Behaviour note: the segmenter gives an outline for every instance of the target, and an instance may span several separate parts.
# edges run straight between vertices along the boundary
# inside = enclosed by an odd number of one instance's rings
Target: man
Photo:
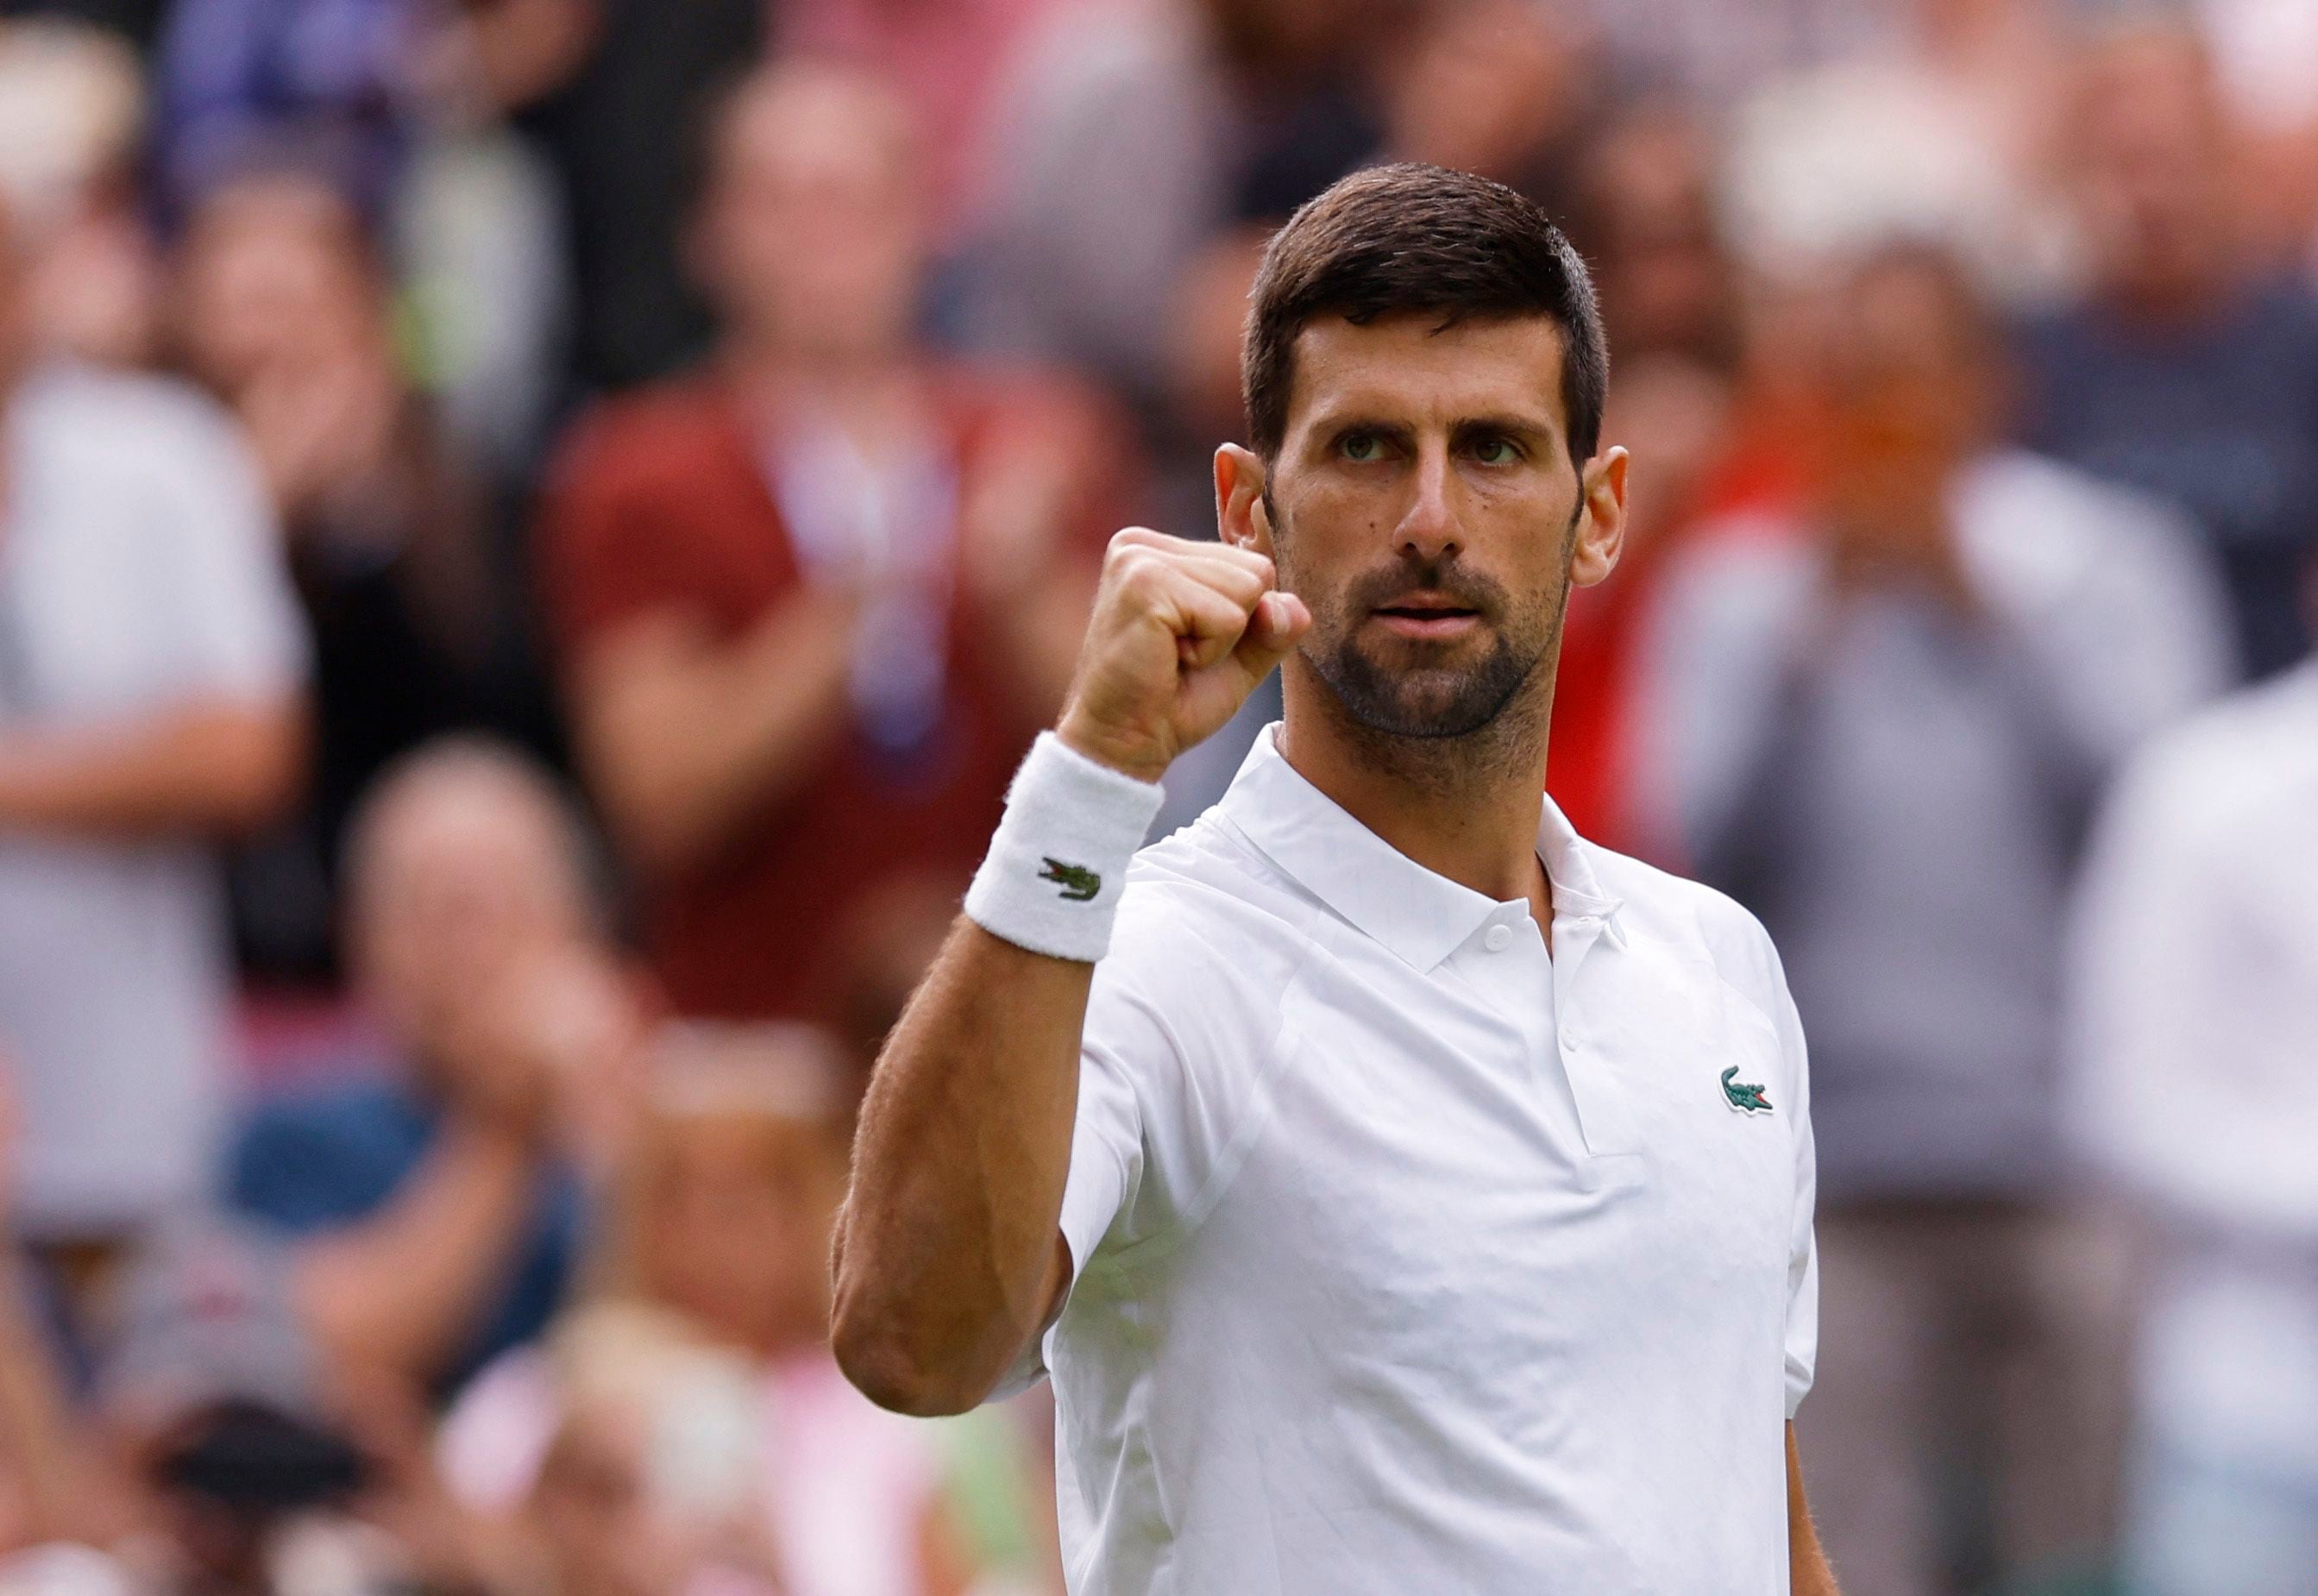
[[[18,1207],[23,1233],[67,1263],[90,1262],[142,1224],[207,1189],[226,1093],[222,1072],[231,985],[214,846],[269,820],[294,796],[302,767],[306,646],[257,471],[229,419],[177,383],[29,361],[17,243],[0,219],[0,403],[6,437],[0,462],[0,1054],[15,1067],[25,1115]]]
[[[2195,32],[2162,20],[2128,29],[2091,53],[2077,115],[2077,192],[2093,259],[2090,297],[2032,320],[2024,330],[2026,439],[2033,448],[2174,499],[2193,516],[2186,532],[2216,558],[2233,610],[2240,668],[2248,678],[2278,672],[2308,651],[2312,632],[2297,601],[2300,570],[2318,544],[2318,298],[2296,274],[2264,275],[2248,246],[2249,225],[2231,107]]]
[[[1584,265],[1532,203],[1487,180],[1405,164],[1349,177],[1298,213],[1270,247],[1255,288],[1244,369],[1252,444],[1217,451],[1218,546],[1132,529],[1115,538],[1066,711],[1026,763],[960,922],[892,1040],[869,1089],[837,1253],[836,1350],[865,1390],[905,1411],[955,1412],[1043,1365],[1057,1390],[1065,1562],[1078,1592],[1831,1592],[1782,1430],[1810,1381],[1815,1332],[1811,1143],[1802,1040],[1769,942],[1727,899],[1582,842],[1541,793],[1557,648],[1567,592],[1608,575],[1622,535],[1628,456],[1597,438],[1607,360]],[[1284,710],[1216,809],[1125,869],[1165,769],[1284,660]]]
[[[589,1125],[580,1116],[608,1110],[640,1038],[641,1016],[600,943],[576,820],[545,777],[519,756],[482,741],[452,740],[425,747],[391,769],[357,814],[349,837],[347,942],[354,983],[401,1068],[264,1103],[239,1131],[229,1166],[227,1198],[235,1208],[298,1236],[296,1282],[301,1308],[327,1351],[343,1365],[440,1392],[541,1327],[557,1305],[573,1264],[580,1211],[572,1154]]]
[[[606,407],[580,426],[551,497],[543,543],[579,758],[624,858],[640,883],[645,944],[679,1011],[702,1017],[830,1018],[883,905],[913,895],[954,902],[998,813],[1008,770],[1060,698],[1092,587],[1097,529],[1107,528],[1119,451],[1105,445],[1099,408],[1057,382],[932,360],[913,337],[924,245],[912,143],[900,107],[876,81],[831,67],[776,67],[741,85],[715,117],[695,253],[724,320],[717,357],[700,371]]]
[[[2122,1309],[2112,1229],[2071,1198],[2058,1134],[2055,1058],[2062,917],[2081,838],[2104,779],[2134,741],[2215,689],[2228,673],[2226,623],[2215,587],[2170,511],[2132,492],[1993,443],[2000,368],[1992,329],[1953,257],[1903,243],[1836,268],[1810,306],[1824,345],[1793,353],[1804,510],[1705,527],[1667,569],[1642,665],[1646,757],[1637,790],[1676,811],[1658,825],[1660,845],[1755,910],[1777,940],[1812,1042],[1826,1345],[1801,1437],[1826,1474],[1819,1522],[1854,1586],[1895,1596],[1948,1596],[2098,1559],[2108,1526]]]

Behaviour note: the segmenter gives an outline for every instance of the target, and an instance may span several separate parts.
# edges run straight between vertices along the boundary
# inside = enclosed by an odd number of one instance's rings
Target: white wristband
[[[1036,953],[1092,964],[1106,953],[1128,866],[1161,807],[1164,790],[1087,758],[1049,731],[1040,733],[1010,785],[1004,815],[964,901],[965,913],[992,934]]]

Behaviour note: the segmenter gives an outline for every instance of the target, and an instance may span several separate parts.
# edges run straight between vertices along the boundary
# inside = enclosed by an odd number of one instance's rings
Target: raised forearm
[[[1072,959],[1038,955],[961,919],[888,1043],[865,1101],[852,1185],[837,1240],[834,1348],[848,1376],[881,1404],[922,1414],[961,1411],[983,1400],[1052,1309],[1065,1277],[1060,1221],[1077,1113],[1081,1042],[1095,964],[1108,941],[1107,924],[1054,924],[1002,883],[1039,856],[1029,838],[1069,834],[1073,817],[1092,822],[1038,880],[1061,884],[1060,897],[1084,905],[1118,876],[1156,807],[1154,782],[1175,755],[1226,721],[1309,623],[1299,602],[1271,592],[1270,560],[1130,528],[1115,539],[1056,745],[1034,749],[1008,799],[1008,814],[968,903]]]
[[[851,1187],[839,1231],[833,1344],[849,1376],[883,1405],[920,1413],[960,1412],[981,1402],[1046,1317],[1060,1283],[1059,1222],[1077,1102],[1079,1045],[1093,965],[1029,953],[961,919],[888,1043],[865,1099]]]
[[[580,749],[594,788],[630,862],[647,874],[668,875],[697,864],[733,835],[742,822],[792,791],[844,715],[851,605],[843,599],[806,593],[787,602],[732,643],[702,638],[696,624],[674,614],[644,619],[601,645],[583,668],[579,696]]]
[[[0,740],[0,826],[79,837],[118,838],[186,832],[235,835],[262,826],[296,798],[306,753],[303,704],[287,695],[272,701],[196,703],[111,724],[13,732]]]

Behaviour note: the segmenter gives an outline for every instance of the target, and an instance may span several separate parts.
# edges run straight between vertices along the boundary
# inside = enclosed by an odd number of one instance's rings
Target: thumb
[[[1301,599],[1291,593],[1277,590],[1264,594],[1258,603],[1232,654],[1235,662],[1247,673],[1251,684],[1259,682],[1289,652],[1312,624],[1310,613]]]

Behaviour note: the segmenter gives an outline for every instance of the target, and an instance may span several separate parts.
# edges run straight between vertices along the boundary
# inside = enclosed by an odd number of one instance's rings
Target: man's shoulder
[[[1202,1007],[1214,1011],[1276,1011],[1279,999],[1313,948],[1312,919],[1308,904],[1290,882],[1212,811],[1138,853],[1130,866],[1102,972],[1109,982],[1157,1007]]]
[[[1774,1009],[1783,988],[1783,975],[1774,946],[1758,918],[1734,899],[1712,886],[1589,841],[1581,842],[1605,892],[1621,901],[1615,919],[1622,934],[1653,943],[1690,963],[1702,963],[1768,1013]]]

